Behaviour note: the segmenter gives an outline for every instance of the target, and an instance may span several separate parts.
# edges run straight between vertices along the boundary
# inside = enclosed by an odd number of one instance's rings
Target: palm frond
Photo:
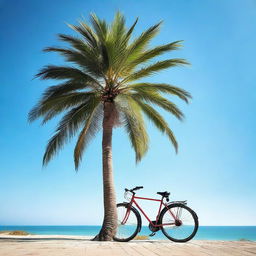
[[[150,103],[155,104],[160,107],[174,115],[177,119],[182,120],[184,116],[183,114],[176,105],[172,102],[163,97],[159,94],[153,91],[139,89],[139,92],[135,93],[130,93],[129,95],[133,98],[139,100],[143,100]]]
[[[150,119],[159,130],[166,134],[173,145],[177,154],[178,151],[178,144],[174,135],[172,131],[162,116],[153,108],[148,104],[142,102],[138,100],[135,101],[139,104],[139,105],[148,118]]]
[[[99,102],[98,100],[94,98],[85,104],[82,104],[72,109],[63,117],[58,126],[54,135],[49,141],[47,145],[45,153],[43,159],[43,165],[46,165],[52,158],[64,145],[69,139],[73,137],[81,126],[90,111],[96,107]]]
[[[119,12],[117,12],[113,21],[111,25],[109,37],[114,41],[117,42],[119,38],[122,38],[126,31],[125,24],[125,19],[123,15]]]
[[[94,108],[90,113],[87,113],[87,115],[84,126],[82,130],[79,135],[74,151],[74,160],[76,171],[78,168],[84,151],[86,147],[90,141],[96,134],[99,130],[101,126],[103,117],[103,104],[100,104]]]
[[[62,66],[48,65],[41,69],[39,73],[36,74],[36,77],[38,77],[42,79],[48,79],[65,80],[65,79],[78,81],[83,82],[88,82],[88,80],[100,86],[101,86],[94,78],[77,68],[66,66]]]
[[[128,43],[125,25],[125,19],[123,15],[119,12],[118,11],[110,27],[108,35],[105,41],[105,45],[108,57],[109,65],[113,71],[117,69],[117,67],[119,67],[125,53],[127,47],[127,43]]]
[[[44,117],[43,123],[44,123],[61,112],[61,111],[66,110],[70,108],[87,102],[96,97],[96,96],[95,92],[75,92],[71,93],[54,97],[44,98],[40,101],[38,103],[29,113],[29,121],[31,122],[39,118],[40,117]]]
[[[136,157],[136,162],[140,161],[147,151],[148,149],[148,137],[140,107],[138,105],[135,101],[130,98],[126,97],[123,97],[123,95],[119,95],[115,101],[116,106],[117,104],[117,109],[122,113],[124,125],[127,133],[128,133],[131,144],[135,151]]]
[[[127,69],[130,70],[136,67],[137,65],[142,64],[158,56],[167,52],[179,49],[181,46],[180,42],[183,42],[181,41],[176,41],[174,42],[156,47],[155,48],[144,51],[138,55],[138,57],[133,60],[127,65]]]
[[[76,91],[77,90],[92,90],[94,89],[98,90],[97,86],[95,89],[95,85],[95,84],[89,82],[87,83],[72,81],[71,80],[61,84],[48,87],[43,94],[41,101],[43,102],[47,100],[52,99],[58,96],[59,96]]]
[[[186,60],[182,59],[167,59],[169,60],[159,61],[157,62],[144,68],[142,68],[139,70],[133,73],[127,77],[123,79],[122,84],[124,83],[129,82],[140,79],[146,76],[152,75],[154,73],[168,68],[177,66],[182,65],[189,64]]]
[[[84,72],[88,72],[92,75],[97,77],[101,77],[103,74],[101,67],[100,58],[97,52],[87,49],[87,52],[85,53],[86,49],[84,49],[84,52],[79,52],[79,51],[67,48],[52,47],[48,47],[43,50],[46,52],[56,52],[58,53],[64,57],[66,61],[73,63],[81,67],[81,71],[84,73],[82,70],[86,71]]]
[[[129,67],[130,62],[137,58],[140,54],[148,45],[152,39],[159,31],[159,27],[162,22],[159,23],[151,27],[145,31],[138,37],[128,46],[126,51],[123,55],[122,58],[122,62],[121,62],[117,71],[118,74],[122,74],[122,75],[127,73],[127,69],[130,70],[130,65]],[[130,38],[130,36],[137,22],[137,19],[131,28],[126,35],[130,35],[127,37]]]
[[[58,38],[62,41],[69,43],[72,47],[81,52],[87,53],[89,48],[90,49],[92,48],[83,40],[79,38],[77,38],[73,36],[62,34],[58,34]]]
[[[97,39],[95,34],[91,29],[85,22],[81,21],[80,21],[78,26],[76,25],[68,24],[69,27],[73,30],[77,32],[81,35],[82,35],[85,40],[93,47],[97,48]]]
[[[126,34],[125,38],[127,41],[128,42],[132,33],[133,33],[135,27],[138,21],[138,18],[136,18],[135,22],[133,24],[129,29]]]
[[[138,38],[133,41],[129,47],[128,52],[127,61],[128,61],[134,58],[135,56],[146,48],[150,42],[156,35],[159,32],[160,26],[162,22],[160,22],[157,24],[152,26],[141,34]]]
[[[160,92],[166,93],[177,96],[181,99],[188,103],[188,100],[193,97],[191,97],[190,93],[180,88],[169,84],[159,83],[135,83],[137,84],[128,85],[128,86],[123,88],[124,92],[125,91],[133,90],[138,92],[140,91],[139,89],[147,90],[151,90],[153,89]]]
[[[108,29],[109,29],[107,24],[105,20],[100,19],[95,15],[97,14],[91,13],[90,18],[91,23],[95,33],[100,40],[103,41],[105,40],[108,34]]]

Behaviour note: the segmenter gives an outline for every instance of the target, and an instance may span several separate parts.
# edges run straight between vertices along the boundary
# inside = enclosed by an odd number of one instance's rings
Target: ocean
[[[256,226],[199,226],[198,232],[194,238],[196,240],[219,240],[232,241],[244,239],[249,240],[256,241]],[[0,231],[9,230],[21,230],[26,231],[32,234],[43,235],[62,235],[95,236],[100,229],[100,226],[54,226],[0,226]],[[167,239],[159,230],[154,236],[149,239],[159,240]],[[151,233],[147,226],[143,226],[139,235],[148,235]]]

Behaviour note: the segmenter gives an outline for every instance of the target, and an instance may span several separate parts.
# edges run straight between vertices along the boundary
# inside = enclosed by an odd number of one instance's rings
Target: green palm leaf
[[[154,108],[147,104],[140,101],[137,101],[137,102],[143,111],[147,116],[155,125],[158,129],[166,134],[170,140],[173,145],[177,154],[178,151],[178,144],[174,135],[172,131],[169,127],[165,120],[163,118]]]
[[[174,115],[174,116],[180,120],[182,120],[184,116],[183,114],[176,105],[165,98],[163,97],[159,94],[153,91],[139,89],[140,91],[136,93],[132,93],[128,94],[133,97],[132,98],[139,100],[143,100],[150,103],[155,104],[160,107]]]
[[[58,126],[54,135],[50,140],[47,145],[45,153],[43,159],[43,165],[46,165],[51,159],[63,146],[69,139],[73,137],[81,126],[83,122],[88,115],[88,113],[92,112],[95,107],[99,104],[98,100],[94,98],[93,97],[90,101],[85,104],[81,104],[81,105],[70,110],[61,120]],[[83,111],[86,109],[88,111]]]
[[[138,83],[136,84],[129,85],[125,87],[124,86],[124,91],[127,91],[132,90],[136,92],[140,92],[140,88],[141,89],[145,91],[148,90],[152,91],[152,88],[154,91],[166,93],[177,96],[181,99],[188,103],[188,101],[191,97],[190,93],[182,89],[168,84],[148,83]]]
[[[90,16],[90,20],[93,28],[94,28],[94,31],[97,36],[99,40],[100,41],[104,41],[106,38],[108,34],[109,30],[108,26],[105,20],[102,20],[97,17],[96,14],[92,13]]]
[[[49,141],[47,145],[45,153],[43,159],[43,165],[46,165],[51,159],[63,146],[71,137],[73,137],[80,126],[82,122],[83,118],[85,118],[85,113],[81,110],[85,108],[85,104],[80,105],[80,106],[73,109],[66,114],[62,119],[54,135]]]
[[[89,26],[84,22],[80,21],[78,26],[70,24],[68,24],[69,27],[83,36],[83,40],[84,38],[88,44],[95,48],[97,47],[97,39],[95,34]]]
[[[43,94],[42,101],[53,99],[56,97],[72,92],[79,90],[88,90],[97,88],[97,86],[95,86],[95,84],[89,82],[87,83],[73,81],[69,81],[58,85],[48,87]]]
[[[29,113],[29,121],[31,122],[35,120],[40,117],[45,117],[44,121],[42,122],[44,123],[49,120],[53,117],[61,112],[70,108],[87,102],[90,100],[95,98],[96,96],[94,92],[83,92],[85,93],[78,92],[74,92],[68,94],[57,96],[51,98],[51,95],[49,98],[45,99],[43,98]]]
[[[148,135],[145,126],[142,114],[141,115],[141,110],[139,106],[136,102],[129,98],[122,95],[119,95],[116,100],[115,102],[117,106],[117,109],[122,113],[123,117],[123,123],[128,134],[131,144],[135,151],[136,156],[136,160],[137,162],[141,160],[141,159],[147,151],[148,149]]]
[[[155,35],[159,32],[159,29],[161,22],[157,24],[153,26],[152,26],[144,32],[130,44],[127,48],[125,52],[122,52],[122,60],[117,70],[117,73],[121,75],[128,74],[131,70],[131,68],[129,64],[141,54],[146,48]],[[127,34],[129,36],[126,38],[130,38],[130,34],[131,34],[134,28],[137,23],[138,19],[137,19]]]
[[[89,80],[90,80],[94,83],[99,85],[100,87],[100,83],[92,77],[89,75],[80,70],[81,69],[65,66],[61,66],[47,65],[49,66],[45,66],[37,75],[36,73],[36,77],[40,77],[42,79],[51,79],[62,80],[66,79],[79,81],[82,82],[86,82]]]
[[[137,58],[136,58],[130,62],[127,69],[131,70],[133,69],[140,64],[142,64],[152,59],[169,51],[177,50],[180,46],[181,47],[180,41],[176,41],[171,43],[156,47],[155,48],[144,51],[139,54],[138,54]]]
[[[84,151],[86,147],[90,141],[96,134],[100,129],[101,127],[103,116],[103,106],[104,105],[100,104],[99,105],[94,108],[95,109],[92,108],[90,113],[88,113],[85,122],[84,126],[79,135],[78,138],[74,151],[74,159],[76,171],[78,168]]]
[[[130,45],[128,49],[127,61],[131,60],[138,54],[144,50],[148,46],[150,42],[156,35],[159,32],[160,26],[162,22],[161,22],[157,24],[153,26],[152,26],[144,32],[136,39]]]
[[[89,73],[93,76],[99,77],[103,76],[102,70],[101,69],[102,63],[100,63],[100,56],[96,53],[95,52],[88,49],[87,53],[77,51],[77,50],[68,49],[64,48],[52,47],[48,47],[43,50],[46,52],[56,52],[64,56],[66,61],[71,62],[83,68],[81,69],[87,73]]]
[[[159,61],[157,62],[144,68],[142,68],[139,70],[126,77],[121,83],[129,82],[140,79],[147,76],[151,75],[156,72],[166,69],[170,67],[173,67],[181,65],[189,64],[186,60],[182,59],[167,59],[169,60]]]

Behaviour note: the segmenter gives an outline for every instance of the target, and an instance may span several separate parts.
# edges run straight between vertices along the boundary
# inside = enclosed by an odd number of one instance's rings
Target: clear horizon
[[[65,227],[70,227],[75,226],[73,227],[86,226],[96,226],[100,227],[101,225],[102,224],[95,225],[89,224],[91,225],[80,224],[82,225],[77,224],[77,225],[46,225],[15,225],[14,224],[10,225],[6,224],[2,225],[0,223],[0,226],[4,227],[25,227],[23,226],[30,227],[37,227],[35,226],[42,227],[48,227],[46,226],[52,227],[56,226],[61,227],[61,226]],[[200,227],[256,227],[256,225],[200,225]],[[142,225],[142,227],[148,227],[148,225]],[[0,228],[1,231],[1,227]]]
[[[179,153],[176,155],[168,140],[148,122],[148,128],[150,139],[150,148],[147,154],[137,166],[135,162],[134,153],[124,132],[119,128],[114,131],[113,142],[113,157],[117,202],[123,202],[123,189],[141,185],[145,187],[137,195],[158,198],[156,191],[171,191],[171,200],[188,200],[188,205],[198,213],[200,226],[256,226],[256,175],[255,146],[256,140],[255,127],[256,123],[255,110],[256,97],[255,80],[256,76],[254,60],[256,40],[255,30],[256,20],[256,3],[252,0],[206,0],[201,2],[180,0],[168,1],[141,0],[137,1],[103,0],[99,2],[78,0],[79,1],[29,1],[0,0],[0,18],[3,34],[0,42],[1,66],[1,76],[0,113],[1,119],[0,136],[0,225],[11,226],[40,225],[84,225],[101,224],[103,217],[101,150],[101,133],[92,141],[85,153],[81,167],[76,174],[73,162],[73,151],[74,141],[66,145],[60,153],[46,168],[42,168],[42,158],[47,141],[53,133],[58,120],[54,120],[45,126],[40,126],[40,121],[28,125],[27,116],[45,88],[57,82],[51,81],[41,81],[33,78],[39,69],[48,64],[64,63],[62,58],[54,54],[43,53],[42,48],[60,45],[56,38],[57,33],[73,34],[65,23],[76,24],[78,19],[83,16],[88,20],[89,13],[93,12],[110,22],[118,9],[126,16],[127,27],[139,16],[139,21],[135,31],[137,35],[151,25],[164,21],[161,31],[151,45],[157,45],[178,40],[184,40],[182,49],[167,56],[185,58],[191,63],[191,67],[173,68],[153,76],[150,81],[168,83],[178,86],[190,92],[194,99],[187,105],[174,98],[174,102],[181,107],[186,119],[181,123],[164,112],[164,117],[168,120],[179,142]],[[153,218],[157,210],[152,210],[150,205],[144,205]]]

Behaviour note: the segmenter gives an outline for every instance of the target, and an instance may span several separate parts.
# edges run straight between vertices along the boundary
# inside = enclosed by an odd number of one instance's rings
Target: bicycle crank
[[[149,225],[149,229],[153,232],[148,236],[154,236],[156,232],[160,230],[160,228],[153,225],[155,225],[159,224],[155,221],[152,221],[152,225],[150,222]]]

